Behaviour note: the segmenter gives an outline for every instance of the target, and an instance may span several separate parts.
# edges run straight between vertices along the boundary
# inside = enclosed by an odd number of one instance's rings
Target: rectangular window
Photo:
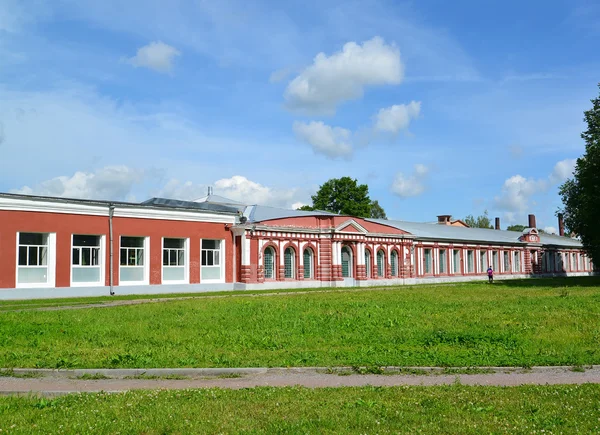
[[[441,249],[439,252],[439,274],[443,274],[447,273],[447,251]]]
[[[132,237],[122,236],[120,248],[120,273],[119,282],[123,284],[134,283],[147,283],[148,279],[147,277],[145,261],[146,251],[146,237]]]
[[[164,282],[187,282],[186,253],[186,247],[187,243],[186,239],[172,238],[163,238],[163,257],[162,280]]]
[[[201,281],[224,281],[224,271],[222,257],[223,257],[222,252],[224,241],[220,240],[201,240]]]
[[[92,235],[80,235],[74,234],[72,237],[72,284],[101,284],[103,280],[102,271],[101,242],[103,237]]]
[[[46,286],[50,286],[54,285],[53,261],[51,249],[51,239],[55,234],[43,233],[18,233],[17,286],[29,287]]]
[[[493,251],[492,254],[492,260],[493,268],[494,272],[499,272],[499,256],[498,251]]]
[[[517,273],[521,271],[520,260],[521,256],[520,252],[516,252],[514,253],[513,262],[513,272],[517,272]]]
[[[474,251],[472,250],[468,250],[467,253],[467,272],[471,274],[475,272],[474,257]]]
[[[460,250],[455,249],[454,251],[453,249],[453,270],[455,274],[462,274],[461,269]]]
[[[424,273],[427,274],[431,274],[432,272],[432,250],[430,249],[424,249]]]
[[[581,253],[579,253],[578,256],[578,269],[579,271],[583,271],[583,257]]]
[[[576,255],[577,254],[573,253],[571,255],[571,262],[570,266],[572,271],[576,271],[577,269]]]
[[[504,272],[508,273],[509,271],[510,273],[510,256],[509,252],[505,251],[503,252],[504,266]]]
[[[487,251],[480,251],[480,270],[481,272],[485,272],[488,268],[488,260]]]

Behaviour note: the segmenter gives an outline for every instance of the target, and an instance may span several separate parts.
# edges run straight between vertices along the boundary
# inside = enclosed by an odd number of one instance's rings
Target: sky
[[[556,231],[556,211],[561,205],[558,188],[572,173],[576,159],[584,153],[583,114],[597,95],[600,78],[600,3],[594,0],[468,1],[306,0],[266,1],[210,0],[0,0],[0,192],[96,199],[140,201],[156,196],[191,200],[204,196],[209,185],[220,195],[245,202],[289,208],[312,203],[310,198],[327,179],[349,176],[369,186],[370,197],[379,201],[389,218],[422,222],[435,221],[437,215],[449,214],[458,219],[488,211],[490,218],[501,217],[502,226],[527,223],[527,214],[536,214],[538,227]]]

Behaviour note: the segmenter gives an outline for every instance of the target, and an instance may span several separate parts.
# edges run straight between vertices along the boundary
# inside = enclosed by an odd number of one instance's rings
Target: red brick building
[[[446,215],[440,216],[437,223],[418,223],[357,218],[322,212],[308,212],[242,204],[212,195],[193,202],[154,198],[141,204],[0,194],[0,299],[16,299],[124,294],[143,294],[260,288],[391,285],[481,279],[490,265],[498,279],[548,275],[590,275],[594,268],[578,240],[566,237],[538,234],[534,218],[524,233],[470,228]]]

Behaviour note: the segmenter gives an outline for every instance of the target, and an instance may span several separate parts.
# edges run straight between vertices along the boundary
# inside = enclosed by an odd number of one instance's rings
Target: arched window
[[[366,272],[366,276],[367,278],[371,278],[371,254],[369,250],[365,250],[365,260]]]
[[[395,277],[398,276],[398,255],[396,251],[392,251],[390,259],[391,261],[391,275]]]
[[[267,247],[264,252],[264,257],[263,255],[264,263],[264,277],[267,279],[274,279],[274,259],[275,255],[272,247]]]
[[[313,273],[314,267],[313,252],[311,248],[306,248],[303,253],[303,263],[304,275],[304,279],[311,279],[315,277]]]
[[[384,252],[380,249],[377,253],[377,271],[378,277],[385,277],[385,269]]]
[[[294,274],[295,268],[295,252],[293,248],[289,247],[284,250],[284,277],[289,279],[291,278],[295,278]]]
[[[350,249],[347,247],[343,247],[341,251],[341,255],[342,277],[344,278],[348,278],[352,277],[352,255]]]

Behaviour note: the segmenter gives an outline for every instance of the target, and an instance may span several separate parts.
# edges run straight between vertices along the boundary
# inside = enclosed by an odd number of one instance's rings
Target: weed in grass
[[[96,373],[92,374],[88,373],[85,373],[75,378],[81,380],[98,380],[109,379],[111,378],[101,373]]]
[[[560,289],[559,290],[559,297],[564,298],[568,297],[570,294],[567,287],[565,287]]]
[[[228,379],[241,378],[242,376],[241,374],[237,373],[226,373],[224,374],[218,375],[217,378],[224,379]]]
[[[140,374],[132,376],[127,376],[123,378],[125,379],[148,380],[183,380],[192,379],[188,376],[178,375],[174,374],[164,375],[150,375],[143,373],[145,374]]]
[[[450,374],[494,374],[495,372],[493,369],[489,368],[470,367],[460,368],[448,368],[443,369],[441,373],[445,375]]]
[[[576,366],[571,367],[571,371],[574,372],[584,372],[586,371],[584,367],[580,365],[576,365]]]
[[[23,378],[25,379],[30,378],[40,378],[44,376],[43,373],[37,372],[16,372],[12,369],[1,369],[0,372],[0,377],[4,377]]]

